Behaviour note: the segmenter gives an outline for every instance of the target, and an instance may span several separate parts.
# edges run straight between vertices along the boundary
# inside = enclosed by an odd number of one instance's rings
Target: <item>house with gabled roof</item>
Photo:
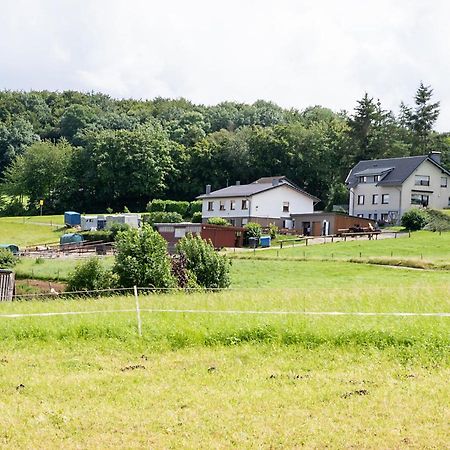
[[[315,205],[321,200],[302,189],[285,176],[263,177],[249,184],[240,184],[238,181],[235,185],[212,191],[210,185],[206,185],[206,192],[196,198],[203,201],[202,210],[202,222],[207,222],[210,217],[220,217],[225,219],[235,226],[243,226],[249,222],[257,222],[266,227],[271,223],[284,228],[292,228],[293,224],[291,214],[312,213]]]
[[[361,161],[355,165],[347,177],[346,184],[350,192],[349,205],[349,214],[364,218],[373,219],[383,223],[398,223],[404,212],[415,207],[428,207],[438,209],[450,207],[450,172],[441,165],[440,152],[433,152],[428,155]]]

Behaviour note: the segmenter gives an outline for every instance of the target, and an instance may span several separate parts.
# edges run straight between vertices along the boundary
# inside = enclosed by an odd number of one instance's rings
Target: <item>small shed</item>
[[[19,247],[17,245],[13,244],[0,244],[0,249],[5,249],[11,251],[14,255],[18,255],[20,251]]]
[[[77,233],[69,233],[62,235],[60,238],[60,245],[77,244],[83,243],[84,239],[84,238],[81,234]]]
[[[73,227],[80,225],[81,225],[81,214],[77,212],[71,211],[66,211],[64,214],[64,222],[66,226]]]
[[[125,213],[121,214],[106,216],[106,229],[111,229],[112,225],[116,223],[129,225],[130,228],[139,228],[141,223],[141,214]]]
[[[15,290],[15,275],[13,271],[5,269],[0,269],[0,301],[11,301],[13,298]]]
[[[190,233],[201,237],[206,240],[210,240],[215,248],[230,247],[241,247],[243,242],[243,233],[244,229],[239,227],[213,225],[211,224],[185,223],[156,223],[155,226],[158,231],[168,243],[169,250],[172,250],[175,246],[179,239]]]

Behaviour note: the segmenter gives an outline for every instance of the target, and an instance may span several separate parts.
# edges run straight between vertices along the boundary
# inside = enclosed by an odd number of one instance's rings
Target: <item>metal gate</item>
[[[0,301],[11,301],[13,297],[15,288],[15,276],[13,271],[4,269],[0,269]]]

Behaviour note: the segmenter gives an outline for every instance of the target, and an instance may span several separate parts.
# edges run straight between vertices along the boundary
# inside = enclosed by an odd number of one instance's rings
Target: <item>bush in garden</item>
[[[202,213],[202,201],[198,200],[200,201],[194,201],[189,203],[189,207],[188,212],[191,216],[198,212]]]
[[[202,212],[194,212],[192,216],[191,221],[193,223],[202,223]]]
[[[401,221],[401,225],[408,230],[412,231],[416,231],[422,229],[428,222],[429,218],[426,212],[422,209],[417,208],[413,208],[405,212],[402,216]]]
[[[424,229],[435,232],[450,231],[450,216],[440,211],[431,209],[427,211],[428,215],[428,222]]]
[[[111,239],[114,241],[117,235],[120,231],[126,231],[130,229],[130,228],[129,224],[121,223],[113,223],[109,229],[109,230],[111,234]]]
[[[143,222],[151,225],[152,227],[156,223],[179,223],[183,221],[183,219],[181,215],[175,212],[153,212],[142,215]]]
[[[277,236],[279,228],[274,224],[270,223],[269,226],[269,231],[271,239],[275,239]]]
[[[189,288],[197,288],[198,286],[195,275],[192,271],[188,269],[188,262],[186,256],[183,254],[176,254],[178,255],[173,255],[171,260],[172,266],[172,274],[174,277],[178,286],[179,287],[184,289]]]
[[[98,230],[94,231],[84,231],[80,233],[83,237],[85,241],[91,242],[98,241],[112,242],[114,240],[113,237],[112,232],[109,230]]]
[[[115,287],[117,284],[117,277],[109,270],[105,269],[98,258],[92,257],[85,261],[77,265],[77,266],[73,272],[69,274],[67,289],[69,292],[80,291],[92,291],[106,289]]]
[[[216,252],[212,244],[204,240],[199,236],[192,236],[192,234],[188,234],[177,243],[177,253],[186,259],[186,267],[195,277],[197,283],[200,287],[207,288],[227,288],[230,284],[230,271],[231,263],[227,257]]]
[[[189,206],[189,202],[185,201],[175,201],[167,200],[166,203],[165,207],[165,211],[170,213],[171,212],[180,214],[183,217],[187,217],[188,210]]]
[[[164,212],[165,210],[165,200],[155,199],[149,202],[148,203],[146,209],[149,212]]]
[[[225,219],[220,217],[210,217],[207,222],[208,224],[222,226],[228,226],[232,225]]]
[[[7,269],[12,268],[16,265],[18,260],[17,258],[10,250],[1,248],[3,249],[0,249],[0,269]]]
[[[249,238],[256,238],[259,240],[260,236],[261,238],[262,230],[262,226],[258,223],[252,222],[248,222],[244,227],[244,242],[247,246],[249,242]]]
[[[142,287],[147,287],[166,288],[175,287],[176,282],[171,272],[171,263],[170,258],[167,252],[167,243],[161,235],[147,224],[143,224],[142,230],[132,229],[119,232],[116,238],[116,259],[113,271],[117,274],[119,285],[123,287],[131,287],[135,285]]]

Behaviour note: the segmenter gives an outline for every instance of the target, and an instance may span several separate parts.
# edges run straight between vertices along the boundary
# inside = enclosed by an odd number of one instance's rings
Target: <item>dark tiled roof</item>
[[[367,173],[371,171],[376,171],[380,172],[389,171],[377,184],[381,186],[394,186],[401,185],[421,163],[428,159],[433,163],[437,164],[430,159],[427,155],[423,156],[418,156],[373,160],[361,161],[353,168],[346,179],[346,183],[350,188],[356,186],[358,183],[358,173]]]
[[[318,203],[321,200],[300,188],[295,184],[283,176],[279,177],[267,177],[261,178],[250,184],[240,185],[235,185],[214,191],[209,194],[203,194],[195,198],[198,199],[214,198],[235,197],[244,197],[251,196],[258,193],[284,185],[289,186],[297,191],[302,193],[308,196]],[[277,184],[273,184],[273,180],[278,180]]]

